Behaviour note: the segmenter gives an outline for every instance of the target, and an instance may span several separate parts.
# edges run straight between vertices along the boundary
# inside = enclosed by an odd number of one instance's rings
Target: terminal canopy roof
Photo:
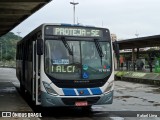
[[[154,36],[142,37],[131,39],[129,39],[118,41],[119,47],[120,50],[127,49],[138,48],[151,47],[160,46],[160,35],[156,35]]]
[[[51,0],[0,0],[0,36],[1,36],[7,33],[24,20],[38,10]]]

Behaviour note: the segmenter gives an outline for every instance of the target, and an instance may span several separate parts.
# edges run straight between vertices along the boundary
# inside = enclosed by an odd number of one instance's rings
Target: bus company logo
[[[79,91],[80,95],[84,94],[84,91],[80,91],[80,93]]]
[[[2,117],[11,117],[11,112],[2,112]]]

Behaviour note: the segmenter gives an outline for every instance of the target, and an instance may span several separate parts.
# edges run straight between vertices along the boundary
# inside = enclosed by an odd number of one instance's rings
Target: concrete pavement
[[[2,114],[2,112],[10,112],[10,111],[22,113],[20,112],[33,112],[32,110],[22,97],[21,98],[19,91],[18,93],[19,86],[19,82],[16,77],[15,69],[9,68],[0,68],[0,114]],[[37,118],[17,118],[19,117],[6,118],[0,117],[0,120],[15,120],[13,119],[18,120],[37,120]]]

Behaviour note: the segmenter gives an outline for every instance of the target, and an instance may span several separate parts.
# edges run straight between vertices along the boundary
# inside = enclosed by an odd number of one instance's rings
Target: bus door
[[[32,78],[32,100],[35,101],[35,90],[36,92],[35,88],[36,74],[35,70],[36,72],[35,62],[36,59],[35,54],[36,50],[35,52],[36,48],[35,45],[35,41],[33,41],[32,45],[33,45],[32,49],[33,48],[32,52],[33,50],[32,63],[32,67],[33,65],[32,70],[33,68],[32,72],[33,71],[32,76],[33,80]]]
[[[36,46],[37,42],[38,41],[34,42],[36,41],[33,41],[33,72],[32,87],[32,100],[34,100],[36,105],[40,105],[41,104],[40,101],[40,56],[37,55],[37,44]]]

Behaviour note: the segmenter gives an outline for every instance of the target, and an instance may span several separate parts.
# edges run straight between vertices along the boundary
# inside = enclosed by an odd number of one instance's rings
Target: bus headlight
[[[49,83],[42,81],[45,89],[46,90],[48,94],[57,95],[57,94],[53,88],[51,87]]]
[[[111,84],[110,82],[108,86],[104,91],[104,93],[109,92],[113,86],[114,84],[113,83],[115,82],[111,82]]]

